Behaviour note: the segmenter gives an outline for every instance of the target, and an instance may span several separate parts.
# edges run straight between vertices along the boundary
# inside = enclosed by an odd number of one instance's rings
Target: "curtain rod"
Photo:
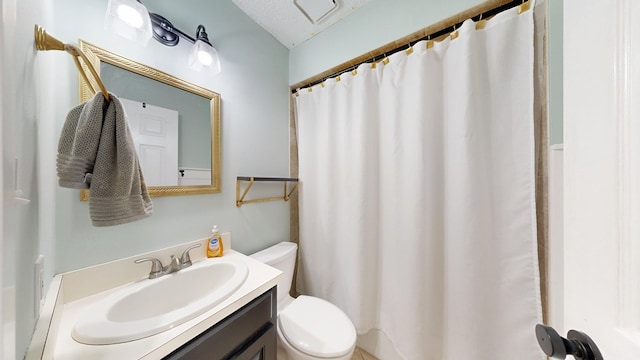
[[[365,63],[376,63],[393,54],[403,50],[407,50],[418,42],[426,40],[436,40],[441,37],[451,33],[458,29],[467,19],[471,19],[476,22],[482,19],[487,19],[503,11],[528,3],[528,0],[495,0],[486,2],[445,19],[437,23],[422,29],[395,41],[382,46],[366,54],[359,56],[321,73],[295,84],[290,87],[292,95],[299,90],[308,88],[321,83],[326,80],[340,75],[353,70]]]

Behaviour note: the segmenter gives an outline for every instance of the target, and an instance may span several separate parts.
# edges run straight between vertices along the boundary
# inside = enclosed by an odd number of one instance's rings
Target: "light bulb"
[[[147,44],[152,35],[151,21],[147,10],[145,6],[136,0],[109,0],[107,6],[104,22],[105,29],[133,41],[139,42],[143,46]]]
[[[143,20],[140,13],[132,7],[128,5],[124,4],[120,4],[117,9],[117,13],[119,18],[127,24],[135,28],[141,28],[143,24]]]
[[[208,43],[201,40],[197,40],[191,50],[189,57],[189,66],[195,70],[198,71],[205,69],[211,73],[216,74],[220,72],[220,60],[217,51]]]
[[[208,52],[204,51],[200,50],[202,51],[198,51],[197,57],[199,62],[206,66],[210,66],[213,61],[212,57]]]

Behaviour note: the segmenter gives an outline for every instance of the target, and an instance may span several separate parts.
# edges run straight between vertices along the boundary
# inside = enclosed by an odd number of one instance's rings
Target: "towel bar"
[[[74,57],[73,59],[80,74],[92,90],[94,94],[97,92],[91,81],[90,82],[85,71],[77,58],[80,57],[94,78],[107,102],[109,101],[109,96],[105,86],[96,70],[83,52],[79,48],[74,45],[64,43],[47,33],[43,28],[36,24],[34,30],[36,49],[40,51],[54,50],[65,51]]]
[[[240,208],[243,204],[261,202],[283,200],[288,201],[291,195],[297,187],[299,180],[295,178],[260,177],[252,177],[238,176],[236,182],[236,206]],[[247,194],[255,182],[266,182],[264,181],[275,182],[284,182],[284,189],[283,196],[263,198],[256,199],[244,200]],[[249,183],[241,195],[241,181],[248,181]],[[295,184],[288,190],[287,186],[290,182]]]

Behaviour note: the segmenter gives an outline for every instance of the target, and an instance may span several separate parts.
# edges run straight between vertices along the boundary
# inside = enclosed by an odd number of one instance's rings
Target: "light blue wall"
[[[384,45],[481,3],[480,0],[374,0],[345,19],[320,33],[290,51],[289,84],[297,83]]]
[[[29,344],[35,323],[34,304],[34,263],[38,254],[44,254],[49,261],[45,261],[46,275],[49,279],[54,270],[52,261],[54,244],[49,235],[53,232],[53,198],[51,190],[39,181],[40,173],[48,171],[48,165],[43,165],[43,154],[48,153],[41,148],[44,133],[51,130],[51,116],[54,106],[50,93],[54,85],[51,80],[51,61],[40,61],[33,45],[34,24],[51,26],[52,3],[44,0],[1,0],[1,10],[0,37],[2,37],[1,61],[2,81],[2,145],[3,171],[2,184],[3,188],[2,281],[3,322],[2,327],[3,341],[1,358],[6,359],[22,359]],[[12,201],[16,188],[23,191],[21,197],[31,200],[27,205]]]
[[[247,17],[230,1],[201,1],[197,5],[169,0],[157,0],[145,2],[149,10],[164,15],[180,29],[193,34],[198,24],[203,24],[221,57],[222,71],[218,76],[192,71],[187,65],[190,43],[183,41],[175,47],[166,47],[152,39],[145,48],[102,29],[107,0],[59,0],[54,3],[55,35],[67,42],[76,42],[78,38],[128,58],[148,65],[217,92],[222,95],[222,193],[214,194],[153,198],[154,214],[148,219],[115,227],[95,228],[90,223],[87,202],[80,202],[78,191],[56,187],[56,272],[63,272],[208,236],[212,224],[218,224],[222,231],[232,231],[234,248],[249,253],[289,238],[289,203],[279,202],[246,205],[240,208],[235,207],[235,176],[288,176],[288,138],[289,99],[288,92],[288,50]],[[52,95],[60,105],[52,119],[57,129],[51,136],[58,137],[68,110],[78,102],[77,73],[69,56],[60,59],[56,75],[57,91]]]
[[[22,359],[30,341],[35,323],[34,304],[34,263],[39,253],[45,256],[45,291],[53,274],[207,236],[213,223],[233,233],[234,247],[245,252],[251,252],[288,238],[288,203],[278,202],[235,208],[235,176],[240,175],[281,176],[288,174],[288,50],[255,24],[230,2],[202,2],[196,9],[168,0],[154,1],[152,11],[163,13],[172,19],[178,27],[192,32],[200,22],[205,25],[222,58],[223,73],[215,77],[193,72],[186,67],[187,43],[171,49],[152,42],[143,49],[102,29],[106,0],[62,0],[54,2],[41,0],[0,0],[2,51],[2,126],[3,190],[6,199],[2,209],[3,232],[2,236],[3,358]],[[98,229],[90,226],[87,203],[80,203],[77,191],[58,188],[55,170],[55,158],[58,137],[68,110],[78,103],[77,73],[70,56],[62,51],[37,52],[34,47],[33,29],[35,24],[43,25],[51,34],[67,43],[75,43],[80,38],[137,61],[142,62],[222,94],[222,152],[223,190],[220,194],[154,198],[154,215],[149,219],[118,227]],[[31,203],[23,205],[10,202],[17,187]]]
[[[549,93],[549,98],[550,144],[563,144],[563,4],[562,0],[548,0],[549,13],[548,22],[548,49],[549,71],[548,77]]]

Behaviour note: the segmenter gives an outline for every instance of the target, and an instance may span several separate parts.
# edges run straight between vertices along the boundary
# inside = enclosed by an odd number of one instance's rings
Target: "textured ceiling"
[[[338,8],[314,25],[298,8],[294,3],[294,0],[232,0],[236,5],[252,19],[263,28],[289,49],[293,48],[349,15],[370,1],[371,0],[335,0]]]

